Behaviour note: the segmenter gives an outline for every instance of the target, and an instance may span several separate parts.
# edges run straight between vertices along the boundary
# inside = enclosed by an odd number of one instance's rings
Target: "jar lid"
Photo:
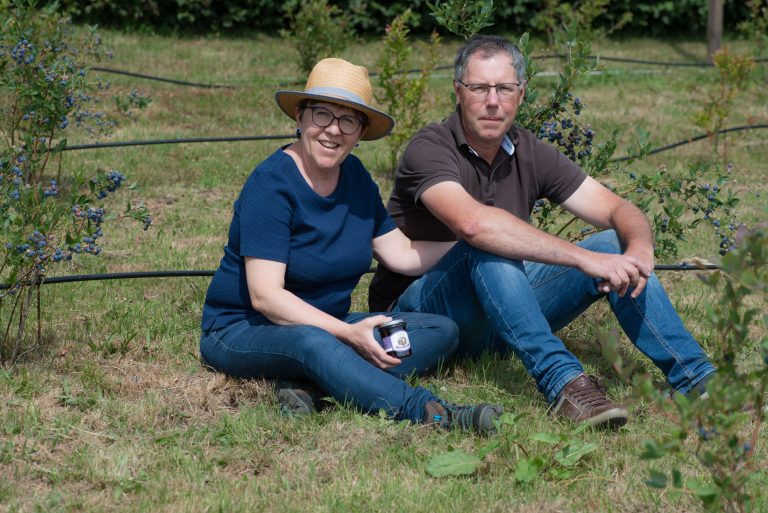
[[[378,326],[379,329],[389,329],[401,327],[405,330],[406,322],[403,320],[399,319],[395,319],[391,321],[389,321]]]

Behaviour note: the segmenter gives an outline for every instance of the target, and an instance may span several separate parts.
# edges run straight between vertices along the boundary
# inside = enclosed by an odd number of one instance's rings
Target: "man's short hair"
[[[477,53],[486,58],[490,57],[502,52],[507,53],[512,57],[512,62],[516,73],[517,79],[521,84],[526,81],[525,61],[521,51],[515,44],[499,36],[480,35],[476,35],[464,44],[457,53],[455,61],[454,78],[458,81],[462,81],[466,70],[466,66],[471,56]]]

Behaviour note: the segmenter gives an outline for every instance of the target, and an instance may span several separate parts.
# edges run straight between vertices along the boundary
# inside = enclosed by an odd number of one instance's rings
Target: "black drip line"
[[[239,86],[222,84],[207,84],[167,78],[138,73],[111,68],[92,66],[91,70],[128,76],[138,78],[163,82],[186,86],[213,89],[235,89]],[[686,62],[660,61],[604,56],[592,56],[587,57],[594,61],[599,60],[613,62],[669,67],[713,67],[713,63],[703,62]],[[537,60],[560,59],[568,57],[563,54],[555,54],[553,55],[546,55],[534,56],[531,58]],[[300,85],[305,82],[299,79],[280,83],[281,86],[294,85]],[[441,65],[434,68],[436,70],[443,70],[452,69],[453,65]],[[768,58],[759,58],[754,61],[760,64],[768,62]],[[423,70],[416,68],[407,70],[407,73],[417,73]],[[369,72],[369,76],[378,76],[379,72]]]
[[[210,84],[205,84],[167,78],[159,77],[111,68],[99,67],[94,66],[89,68],[91,70],[122,75],[145,79],[170,83],[179,85],[203,88],[218,89],[234,89],[237,87],[232,85]]]
[[[297,137],[293,134],[281,135],[244,136],[222,137],[211,137],[133,141],[115,142],[77,145],[66,146],[62,151],[68,151],[135,146],[190,143],[227,142],[291,139]],[[710,137],[714,134],[700,134],[681,141],[651,150],[645,155],[650,155],[658,153]],[[715,133],[720,134],[755,129],[763,129],[768,128],[768,124],[758,124],[756,125],[745,125],[721,129]],[[611,162],[620,162],[635,159],[639,157],[624,156],[611,159]]]
[[[651,150],[643,156],[656,154],[665,151],[697,141],[710,137],[715,134],[700,134],[693,137],[674,143]],[[757,124],[755,125],[744,125],[722,129],[716,132],[717,135],[740,131],[755,129],[764,129],[768,128],[768,124]],[[621,162],[638,158],[638,157],[625,156],[611,159],[610,162]]]
[[[134,146],[157,145],[166,144],[193,143],[222,142],[252,141],[265,140],[274,140],[296,138],[295,134],[289,134],[285,135],[238,136],[224,137],[210,137],[192,138],[170,139],[135,141],[112,142],[76,145],[68,145],[61,151],[67,151],[93,149]]]
[[[94,274],[60,276],[58,277],[42,277],[36,284],[41,285],[93,281],[99,281],[125,279],[158,278],[189,277],[211,277],[215,275],[215,270],[177,270],[175,271],[159,271],[129,272]],[[719,270],[720,266],[713,264],[699,264],[681,263],[679,264],[657,264],[654,268],[655,271],[692,271]],[[4,290],[11,287],[5,284],[0,284],[0,290]],[[377,269],[373,266],[366,273],[372,273]],[[27,283],[28,286],[34,283]]]

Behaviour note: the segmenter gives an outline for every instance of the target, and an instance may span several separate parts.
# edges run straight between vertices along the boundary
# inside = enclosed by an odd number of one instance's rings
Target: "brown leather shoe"
[[[625,424],[628,418],[627,410],[623,405],[610,401],[605,394],[605,387],[597,376],[581,374],[566,385],[560,393],[551,410],[552,414],[565,418],[577,423],[586,423],[594,426],[598,425],[613,428],[617,428]]]

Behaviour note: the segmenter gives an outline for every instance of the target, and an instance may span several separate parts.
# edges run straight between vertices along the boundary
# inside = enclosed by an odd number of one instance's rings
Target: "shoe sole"
[[[279,388],[276,392],[278,402],[281,413],[288,415],[308,415],[315,412],[315,408],[310,396],[304,392],[298,392],[294,389],[288,388]]]
[[[497,430],[494,421],[499,419],[503,411],[503,407],[496,405],[489,405],[489,407],[484,409],[477,423],[477,431],[482,434],[494,434]]]
[[[628,413],[626,409],[622,408],[613,408],[595,416],[583,420],[582,422],[586,423],[592,426],[606,427],[612,429],[616,429],[626,424],[628,417]]]

